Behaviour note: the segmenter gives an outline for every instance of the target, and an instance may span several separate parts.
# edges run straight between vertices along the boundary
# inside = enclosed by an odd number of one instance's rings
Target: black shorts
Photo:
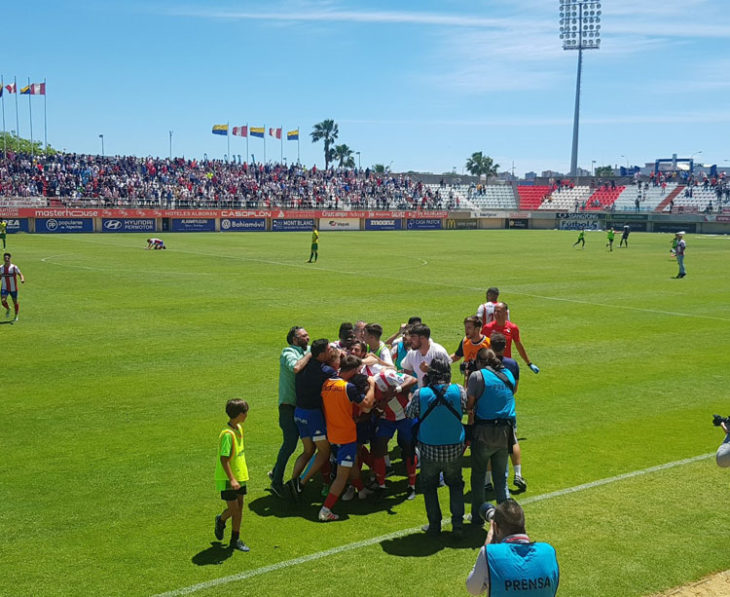
[[[247,493],[247,487],[244,483],[238,490],[231,489],[227,489],[220,492],[222,500],[227,501],[236,501],[238,496],[245,496]]]

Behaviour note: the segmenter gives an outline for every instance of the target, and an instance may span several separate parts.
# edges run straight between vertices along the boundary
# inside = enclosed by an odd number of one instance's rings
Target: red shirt
[[[516,342],[521,342],[518,326],[510,321],[506,321],[504,326],[499,326],[495,320],[482,327],[482,333],[488,337],[490,337],[495,332],[503,334],[506,338],[506,345],[504,353],[505,357],[511,358],[511,346],[513,338]]]

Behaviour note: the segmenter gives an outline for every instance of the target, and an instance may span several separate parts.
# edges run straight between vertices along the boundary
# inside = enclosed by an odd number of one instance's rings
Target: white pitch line
[[[62,267],[67,267],[92,271],[107,271],[97,268],[84,266],[76,264],[69,264],[61,263],[51,260],[53,259],[66,256],[65,254],[59,254],[46,257],[41,259],[41,263],[42,262]]]
[[[216,587],[316,560],[329,556],[370,546],[384,541],[401,537],[422,531],[420,527],[413,527],[372,538],[339,546],[333,548],[232,575],[219,578],[155,595],[154,597],[175,597],[185,595],[189,595],[198,591]],[[522,500],[521,504],[525,505],[559,497],[640,476],[677,467],[707,459],[714,456],[714,452],[618,475],[594,481]],[[442,523],[448,524],[450,519],[444,519]]]
[[[402,272],[414,269],[413,266],[387,268],[371,273],[363,270],[351,271],[343,271],[319,266],[305,265],[301,263],[290,263],[272,260],[234,255],[228,255],[214,254],[182,249],[175,249],[175,253],[184,253],[194,255],[260,263],[282,267],[320,271],[344,275],[371,276],[379,279],[390,278],[404,282],[421,283],[423,279],[406,279],[399,275],[382,275],[386,272],[395,270]],[[547,296],[506,289],[505,293],[547,300],[579,304],[639,312],[724,322],[729,323],[730,319],[706,315],[702,315],[685,312],[676,312],[631,306],[619,303],[609,304],[594,302],[571,298]],[[471,287],[462,285],[430,280],[428,285],[483,292],[483,287]],[[415,267],[423,267],[429,265],[429,261],[420,258],[421,263]],[[54,263],[60,266],[75,267],[67,264]],[[94,268],[75,266],[79,268],[93,270]],[[104,244],[86,240],[95,244]]]
[[[509,291],[513,294],[542,299],[546,300],[568,302],[603,307],[610,307],[634,311],[664,315],[679,316],[713,320],[725,322],[730,321],[726,318],[715,317],[713,316],[692,314],[685,312],[676,312],[653,309],[650,309],[619,304],[607,304],[576,299],[546,296],[516,291]]]

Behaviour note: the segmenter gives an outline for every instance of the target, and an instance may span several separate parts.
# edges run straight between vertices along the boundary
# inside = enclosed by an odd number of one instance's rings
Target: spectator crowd
[[[8,152],[7,158],[0,163],[0,197],[45,198],[48,205],[79,206],[179,208],[238,208],[257,209],[276,208],[299,209],[379,209],[383,210],[448,209],[455,207],[458,200],[442,194],[403,174],[377,173],[370,169],[328,169],[308,168],[299,164],[253,164],[203,160],[167,159],[147,157],[62,154],[35,157]]]

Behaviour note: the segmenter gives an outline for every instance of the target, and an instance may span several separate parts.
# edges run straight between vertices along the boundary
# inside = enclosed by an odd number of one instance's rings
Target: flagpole
[[[267,162],[266,159],[266,127],[265,123],[263,128],[264,132],[263,136],[264,144],[264,158],[263,162],[265,166]]]
[[[229,130],[230,128],[230,122],[228,122],[226,131],[228,155],[229,161],[231,157],[230,152],[230,134]]]
[[[283,162],[283,144],[284,130],[283,125],[280,125],[280,164],[284,163]]]
[[[0,94],[0,98],[2,102],[2,114],[3,136],[3,158],[6,159],[6,155],[7,151],[6,147],[7,143],[6,134],[6,127],[5,118],[4,101],[5,95],[4,78],[0,75]]]
[[[246,163],[248,163],[248,158],[250,157],[249,150],[249,137],[250,133],[249,124],[247,121],[246,130]]]
[[[46,79],[44,76],[43,92],[44,90],[44,141],[45,151],[47,152],[48,145],[47,144],[47,90]]]
[[[15,100],[16,122],[16,130],[18,138],[20,138],[19,120],[18,109],[18,95],[17,78],[18,77],[14,76],[14,82]]]
[[[32,110],[30,80],[28,76],[28,87],[29,109],[30,135],[31,156],[33,159],[34,153],[33,139],[32,118]]]
[[[301,133],[301,129],[300,125],[298,125],[297,132],[297,163],[300,164],[300,142],[299,138]]]

